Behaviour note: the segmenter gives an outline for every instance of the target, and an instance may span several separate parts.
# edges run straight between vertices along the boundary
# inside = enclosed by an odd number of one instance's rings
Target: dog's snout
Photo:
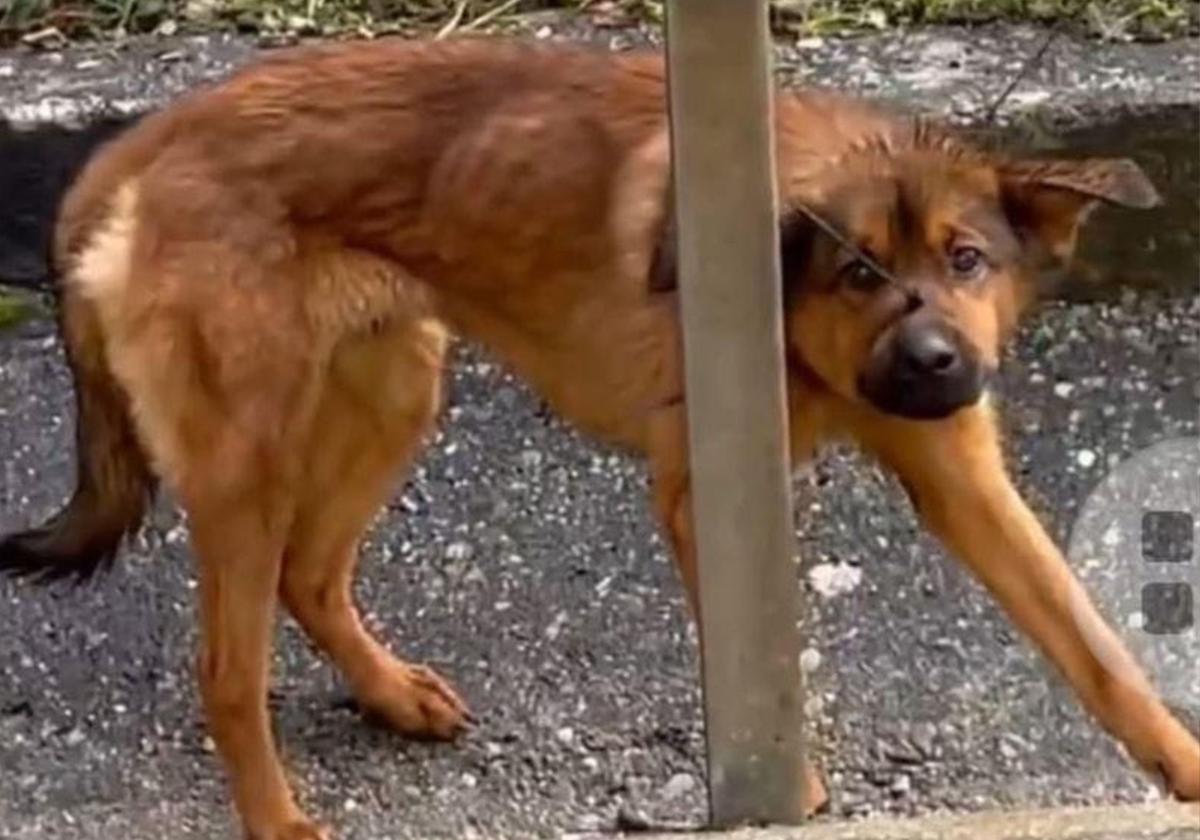
[[[948,415],[979,398],[985,385],[986,371],[977,353],[952,324],[930,313],[906,316],[879,337],[868,364],[859,379],[860,392],[876,407],[888,413],[915,419],[937,419]]]
[[[928,327],[904,330],[897,338],[897,351],[900,357],[899,361],[908,373],[918,376],[949,376],[960,363],[959,352],[952,339],[945,331]]]

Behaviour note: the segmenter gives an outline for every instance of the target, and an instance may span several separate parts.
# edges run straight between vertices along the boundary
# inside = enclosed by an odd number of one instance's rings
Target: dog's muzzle
[[[883,412],[912,419],[929,420],[944,418],[961,408],[976,403],[984,391],[987,375],[977,351],[957,330],[946,322],[923,312],[903,317],[877,339],[866,368],[859,377],[859,390],[866,399]]]

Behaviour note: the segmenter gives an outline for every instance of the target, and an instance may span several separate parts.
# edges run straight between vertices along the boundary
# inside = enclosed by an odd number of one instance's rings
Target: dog
[[[361,706],[408,735],[452,739],[471,723],[467,706],[438,674],[395,657],[365,630],[350,593],[358,541],[437,420],[447,346],[454,335],[479,342],[532,384],[551,407],[596,441],[644,456],[652,481],[652,500],[695,614],[698,607],[681,351],[664,63],[655,50],[611,54],[583,47],[474,39],[303,46],[279,53],[140,120],[94,154],[61,202],[53,245],[61,324],[77,396],[78,484],[70,502],[46,524],[0,542],[0,568],[45,579],[84,577],[111,562],[161,482],[186,510],[198,566],[202,635],[197,675],[205,712],[245,833],[256,840],[312,840],[328,833],[300,809],[277,753],[267,710],[268,655],[278,601],[340,669]],[[1069,261],[1081,226],[1096,205],[1153,208],[1160,198],[1142,171],[1129,160],[1027,160],[985,150],[915,117],[833,93],[779,91],[774,106],[791,458],[799,465],[829,440],[851,439],[898,476],[923,521],[974,574],[1072,685],[1082,703],[1134,758],[1183,800],[1200,800],[1200,743],[1171,714],[1087,599],[1062,555],[1009,480],[988,383],[1021,316],[1037,300],[1038,278]]]

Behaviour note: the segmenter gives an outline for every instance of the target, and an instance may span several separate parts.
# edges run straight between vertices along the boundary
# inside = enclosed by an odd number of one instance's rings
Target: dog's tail
[[[124,538],[140,525],[154,489],[154,479],[134,431],[127,396],[107,366],[99,320],[93,304],[66,283],[59,296],[59,318],[76,394],[77,479],[73,495],[64,508],[39,527],[0,539],[0,571],[45,581],[69,578],[82,581],[112,562]]]
[[[76,129],[47,123],[19,129],[0,117],[0,231],[0,284],[51,290],[53,277],[50,259],[54,221],[61,199],[97,147],[115,137],[140,119],[141,115],[103,115]]]
[[[0,571],[48,582],[68,577],[82,582],[103,567],[110,566],[124,538],[139,527],[156,484],[133,428],[127,397],[106,366],[93,305],[69,289],[62,297],[62,325],[76,392],[77,479],[74,493],[64,508],[39,527],[0,539]]]

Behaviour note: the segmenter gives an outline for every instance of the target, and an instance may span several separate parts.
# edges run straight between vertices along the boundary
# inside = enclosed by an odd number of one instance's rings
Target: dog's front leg
[[[649,459],[653,489],[654,508],[662,529],[670,542],[674,560],[684,586],[693,617],[701,628],[701,619],[697,554],[694,536],[685,408],[682,403],[659,409],[651,418],[649,436]],[[827,804],[829,797],[823,780],[812,761],[805,762],[805,813],[812,816]]]
[[[687,597],[693,619],[701,626],[698,569],[692,519],[692,508],[685,408],[681,403],[657,410],[651,417],[649,435],[649,453],[654,509],[662,530],[670,542],[672,555]]]
[[[1066,676],[1086,708],[1152,773],[1161,773],[1175,794],[1186,800],[1200,800],[1200,744],[1166,709],[1126,649],[1097,612],[1058,549],[1014,487],[1006,471],[994,419],[987,405],[976,405],[938,422],[911,422],[872,414],[854,425],[862,442],[899,474],[923,520],[978,577],[1017,624]]]

